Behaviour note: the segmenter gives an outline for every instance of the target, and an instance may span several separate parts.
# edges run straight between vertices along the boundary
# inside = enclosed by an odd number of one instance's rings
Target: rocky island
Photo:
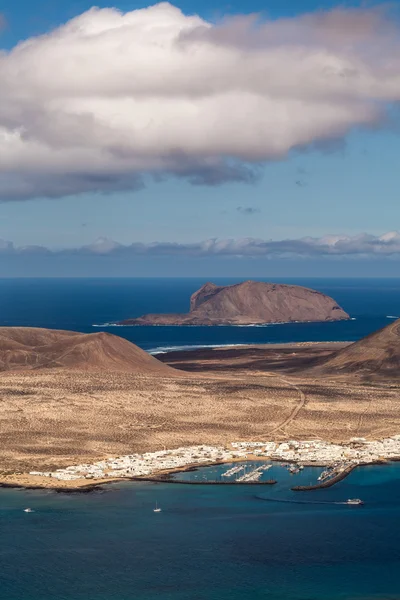
[[[322,321],[333,321],[349,319],[349,315],[330,297],[318,291],[300,286],[249,281],[229,286],[218,286],[212,283],[207,283],[191,296],[189,313],[179,314],[147,314],[137,318],[132,318],[121,321],[118,325],[200,325],[204,326],[219,325],[251,325],[273,323]]]

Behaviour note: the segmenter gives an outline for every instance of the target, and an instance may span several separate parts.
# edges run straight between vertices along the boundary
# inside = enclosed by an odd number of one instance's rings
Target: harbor
[[[320,440],[291,440],[284,442],[241,441],[232,443],[227,447],[206,445],[183,447],[109,458],[91,464],[87,463],[63,467],[51,472],[32,471],[28,474],[32,482],[48,479],[54,480],[54,488],[57,488],[57,482],[71,482],[87,486],[117,480],[140,480],[174,482],[178,479],[183,483],[187,483],[187,477],[183,473],[190,473],[203,466],[226,465],[225,469],[212,483],[217,484],[273,484],[277,478],[273,476],[267,478],[266,474],[274,464],[281,463],[294,479],[308,466],[317,467],[323,470],[314,473],[309,485],[291,485],[293,491],[304,491],[330,487],[345,478],[355,467],[395,460],[400,457],[400,435],[376,441],[369,441],[363,438],[352,438],[348,443],[334,444]],[[194,476],[188,479],[190,483],[211,483],[208,478],[200,479]]]
[[[273,464],[254,464],[252,461],[233,465],[226,470],[216,472],[211,466],[207,468],[203,468],[201,473],[196,469],[192,469],[188,470],[183,473],[181,472],[166,474],[162,480],[174,483],[205,485],[273,485],[277,483],[276,478],[268,479],[265,478],[265,474],[272,468]],[[226,467],[221,465],[221,469]],[[151,478],[153,481],[157,478]]]

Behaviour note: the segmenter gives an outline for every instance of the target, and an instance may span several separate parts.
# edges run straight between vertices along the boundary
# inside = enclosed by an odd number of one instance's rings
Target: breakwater
[[[328,480],[318,483],[311,485],[305,486],[299,485],[301,486],[295,486],[290,489],[293,491],[308,491],[321,489],[325,489],[331,487],[344,479],[359,465],[351,465],[333,477]]]
[[[159,483],[184,484],[185,485],[217,485],[221,486],[244,485],[273,485],[277,483],[277,480],[255,481],[240,481],[236,480],[232,481],[200,480],[194,480],[174,479],[171,474],[167,474],[167,475],[151,477],[143,477],[131,478],[131,480],[144,482],[143,481]]]

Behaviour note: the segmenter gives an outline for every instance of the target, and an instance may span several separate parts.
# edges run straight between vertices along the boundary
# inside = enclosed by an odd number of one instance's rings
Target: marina
[[[258,482],[262,476],[263,473],[270,468],[271,468],[272,465],[262,465],[258,467],[257,467],[249,472],[246,472],[246,468],[244,474],[237,479],[237,482]]]
[[[260,441],[255,442],[249,441],[234,442],[227,446],[216,446],[204,445],[183,447],[109,458],[90,464],[72,465],[52,471],[32,471],[28,474],[33,482],[42,478],[49,478],[55,480],[55,489],[58,481],[82,482],[86,486],[99,481],[110,481],[122,479],[133,480],[144,480],[176,482],[176,478],[186,484],[185,471],[193,472],[199,467],[219,464],[226,465],[214,483],[245,484],[266,483],[265,473],[271,469],[273,464],[278,463],[285,465],[285,470],[293,477],[299,476],[307,466],[313,466],[323,469],[306,485],[293,485],[293,491],[304,491],[330,487],[347,476],[355,467],[396,460],[400,457],[400,435],[371,442],[363,438],[352,438],[348,443],[334,444],[317,439],[313,440],[290,440],[286,442]],[[208,483],[194,475],[190,480],[191,483]],[[277,478],[273,477],[268,482],[275,482]],[[178,470],[180,475],[176,476]]]
[[[216,485],[222,486],[249,485],[273,485],[277,484],[277,480],[272,479],[268,480],[261,481],[257,480],[237,480],[233,481],[211,480],[204,479],[200,480],[174,479],[175,478],[164,478],[155,476],[146,478],[134,479],[134,481],[145,481],[159,483],[179,484],[188,485]]]

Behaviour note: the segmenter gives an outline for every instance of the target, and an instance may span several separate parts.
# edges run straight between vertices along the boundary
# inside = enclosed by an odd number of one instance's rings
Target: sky
[[[3,0],[0,14],[0,276],[241,276],[245,277],[300,276],[398,276],[400,261],[399,157],[400,153],[400,9],[375,2],[336,2],[332,0],[255,0],[224,2],[189,0],[160,4],[124,0],[92,3],[85,0]]]

